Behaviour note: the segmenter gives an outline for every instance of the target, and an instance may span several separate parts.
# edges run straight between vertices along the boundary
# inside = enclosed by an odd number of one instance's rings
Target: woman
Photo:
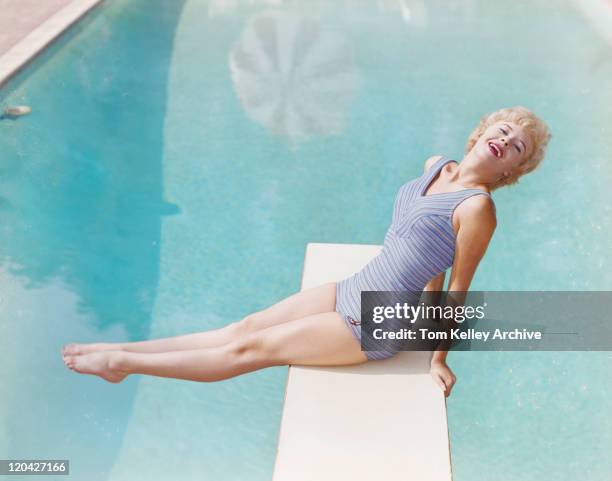
[[[216,381],[271,366],[288,365],[350,365],[391,357],[396,351],[362,351],[360,340],[360,290],[397,291],[442,291],[446,268],[453,266],[448,291],[467,291],[479,263],[485,252],[496,226],[495,208],[490,193],[501,186],[515,184],[521,176],[534,170],[542,160],[550,135],[547,125],[527,109],[515,106],[486,115],[468,139],[465,156],[461,163],[439,156],[427,159],[424,174],[402,186],[396,198],[391,227],[385,237],[385,249],[360,272],[338,283],[329,283],[297,293],[266,309],[249,315],[220,329],[168,338],[128,343],[69,344],[62,349],[65,365],[78,372],[97,375],[114,384],[135,373],[197,381]],[[431,362],[431,375],[448,397],[456,378],[446,363],[446,351],[434,351]]]

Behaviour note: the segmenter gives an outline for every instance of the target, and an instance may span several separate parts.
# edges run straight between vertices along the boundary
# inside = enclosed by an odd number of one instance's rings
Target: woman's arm
[[[444,281],[446,272],[442,272],[436,276],[429,281],[425,286],[424,291],[430,291],[439,292],[443,290]]]
[[[497,224],[494,208],[488,197],[478,195],[467,199],[458,206],[455,213],[459,224],[456,241],[455,254],[448,290],[452,295],[453,301],[459,305],[464,305],[466,295],[478,265],[485,253]],[[456,380],[455,376],[446,364],[447,350],[435,350],[431,362],[431,375],[448,397]],[[432,286],[432,290],[442,290],[444,279],[444,272],[431,280],[425,288]]]
[[[433,293],[426,296],[427,302],[431,303],[431,305],[439,305],[441,300],[441,294],[443,290],[446,272],[442,272],[436,276],[429,281],[424,288],[424,292],[431,292]],[[431,362],[438,361],[444,362],[446,355],[446,351],[437,350],[433,352],[433,357]]]

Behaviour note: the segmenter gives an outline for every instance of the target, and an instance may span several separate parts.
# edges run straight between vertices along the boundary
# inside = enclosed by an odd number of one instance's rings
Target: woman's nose
[[[504,143],[505,147],[509,146],[508,145],[508,144],[505,138],[503,138],[502,137],[501,142]]]

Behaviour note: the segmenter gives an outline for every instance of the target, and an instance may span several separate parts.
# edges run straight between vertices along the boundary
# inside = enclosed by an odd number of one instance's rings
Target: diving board
[[[288,376],[273,477],[273,481],[452,481],[445,397],[429,375],[430,352],[401,352],[393,358],[354,366],[330,367],[289,366]],[[365,245],[308,243],[306,250],[301,289],[305,289],[328,282],[340,280],[359,270],[380,251],[381,246]]]

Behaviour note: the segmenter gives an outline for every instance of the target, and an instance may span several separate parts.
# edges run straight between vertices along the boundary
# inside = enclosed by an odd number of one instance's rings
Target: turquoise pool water
[[[104,4],[0,91],[3,103],[32,105],[32,116],[0,123],[0,452],[3,458],[70,458],[72,480],[270,480],[272,471],[287,368],[273,368],[219,383],[203,384],[135,376],[118,386],[65,370],[58,351],[68,341],[137,340],[216,328],[297,291],[306,242],[382,243],[397,187],[422,171],[423,160],[434,153],[461,158],[465,139],[482,113],[507,105],[525,104],[549,121],[554,135],[545,164],[516,187],[495,193],[500,226],[472,284],[475,290],[610,290],[611,185],[611,49],[570,4],[543,2],[434,1],[284,2],[117,0]],[[612,469],[611,353],[477,353],[451,353],[450,362],[460,380],[447,404],[455,481],[516,480],[608,480]]]

